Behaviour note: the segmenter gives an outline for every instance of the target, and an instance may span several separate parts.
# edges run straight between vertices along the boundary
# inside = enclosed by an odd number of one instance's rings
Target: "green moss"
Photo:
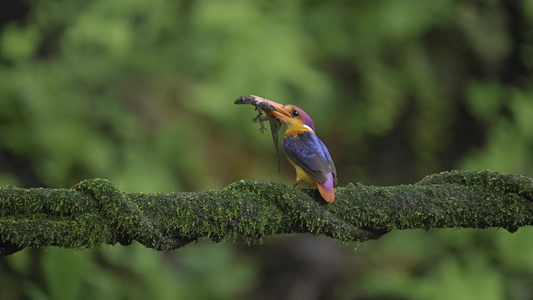
[[[83,248],[116,243],[127,245],[134,241],[158,250],[172,250],[203,237],[218,241],[244,240],[249,243],[259,242],[264,235],[291,233],[308,233],[328,236],[344,242],[374,239],[392,230],[418,228],[422,229],[459,227],[474,228],[501,227],[513,231],[522,226],[532,224],[533,200],[533,182],[529,177],[486,171],[470,172],[452,171],[429,176],[416,184],[388,187],[367,186],[350,184],[336,189],[336,203],[326,204],[315,189],[298,189],[277,183],[258,181],[238,181],[221,190],[186,193],[145,194],[141,193],[123,193],[105,179],[84,180],[71,189],[23,189],[15,187],[0,188],[0,254],[9,254],[24,247],[59,246],[69,248]]]

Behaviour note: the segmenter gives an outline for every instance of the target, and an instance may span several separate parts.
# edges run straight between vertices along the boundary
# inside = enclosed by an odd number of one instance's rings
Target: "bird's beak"
[[[271,111],[269,111],[265,110],[265,114],[266,113],[281,120],[283,120],[291,117],[290,113],[284,108],[284,105],[278,103],[273,101],[256,96],[253,97],[263,100],[273,106],[275,110]]]

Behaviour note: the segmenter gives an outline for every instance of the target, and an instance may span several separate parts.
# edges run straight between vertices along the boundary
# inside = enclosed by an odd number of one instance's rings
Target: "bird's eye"
[[[292,109],[291,114],[293,117],[298,117],[299,116],[299,112],[297,110],[293,110]]]

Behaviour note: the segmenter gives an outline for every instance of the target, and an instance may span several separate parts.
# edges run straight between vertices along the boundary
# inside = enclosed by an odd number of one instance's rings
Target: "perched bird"
[[[266,99],[260,98],[273,106],[275,110],[264,112],[278,119],[286,125],[286,130],[283,137],[283,146],[285,154],[290,162],[296,170],[296,181],[293,186],[297,186],[302,181],[312,184],[316,184],[323,199],[329,203],[334,202],[335,197],[333,187],[337,180],[336,168],[328,150],[322,141],[316,136],[314,124],[308,114],[298,107],[294,105],[283,105]]]

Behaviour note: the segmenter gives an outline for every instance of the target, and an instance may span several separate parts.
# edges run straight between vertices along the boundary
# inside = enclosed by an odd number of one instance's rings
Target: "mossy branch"
[[[416,184],[386,187],[354,185],[336,188],[336,201],[332,204],[326,204],[315,189],[296,189],[279,183],[250,181],[238,181],[221,190],[186,193],[150,194],[121,192],[107,180],[93,179],[82,181],[72,189],[49,189],[39,188],[25,189],[14,187],[0,188],[0,255],[11,254],[25,247],[56,246],[70,248],[85,248],[99,245],[120,243],[126,245],[134,241],[158,250],[173,250],[203,237],[216,241],[241,239],[247,242],[255,242],[268,235],[288,233],[308,233],[328,236],[344,242],[375,239],[392,230],[403,229],[458,228],[476,228],[499,227],[514,232],[520,227],[533,224],[533,180],[523,176],[486,171],[472,172],[452,171],[429,176]]]

